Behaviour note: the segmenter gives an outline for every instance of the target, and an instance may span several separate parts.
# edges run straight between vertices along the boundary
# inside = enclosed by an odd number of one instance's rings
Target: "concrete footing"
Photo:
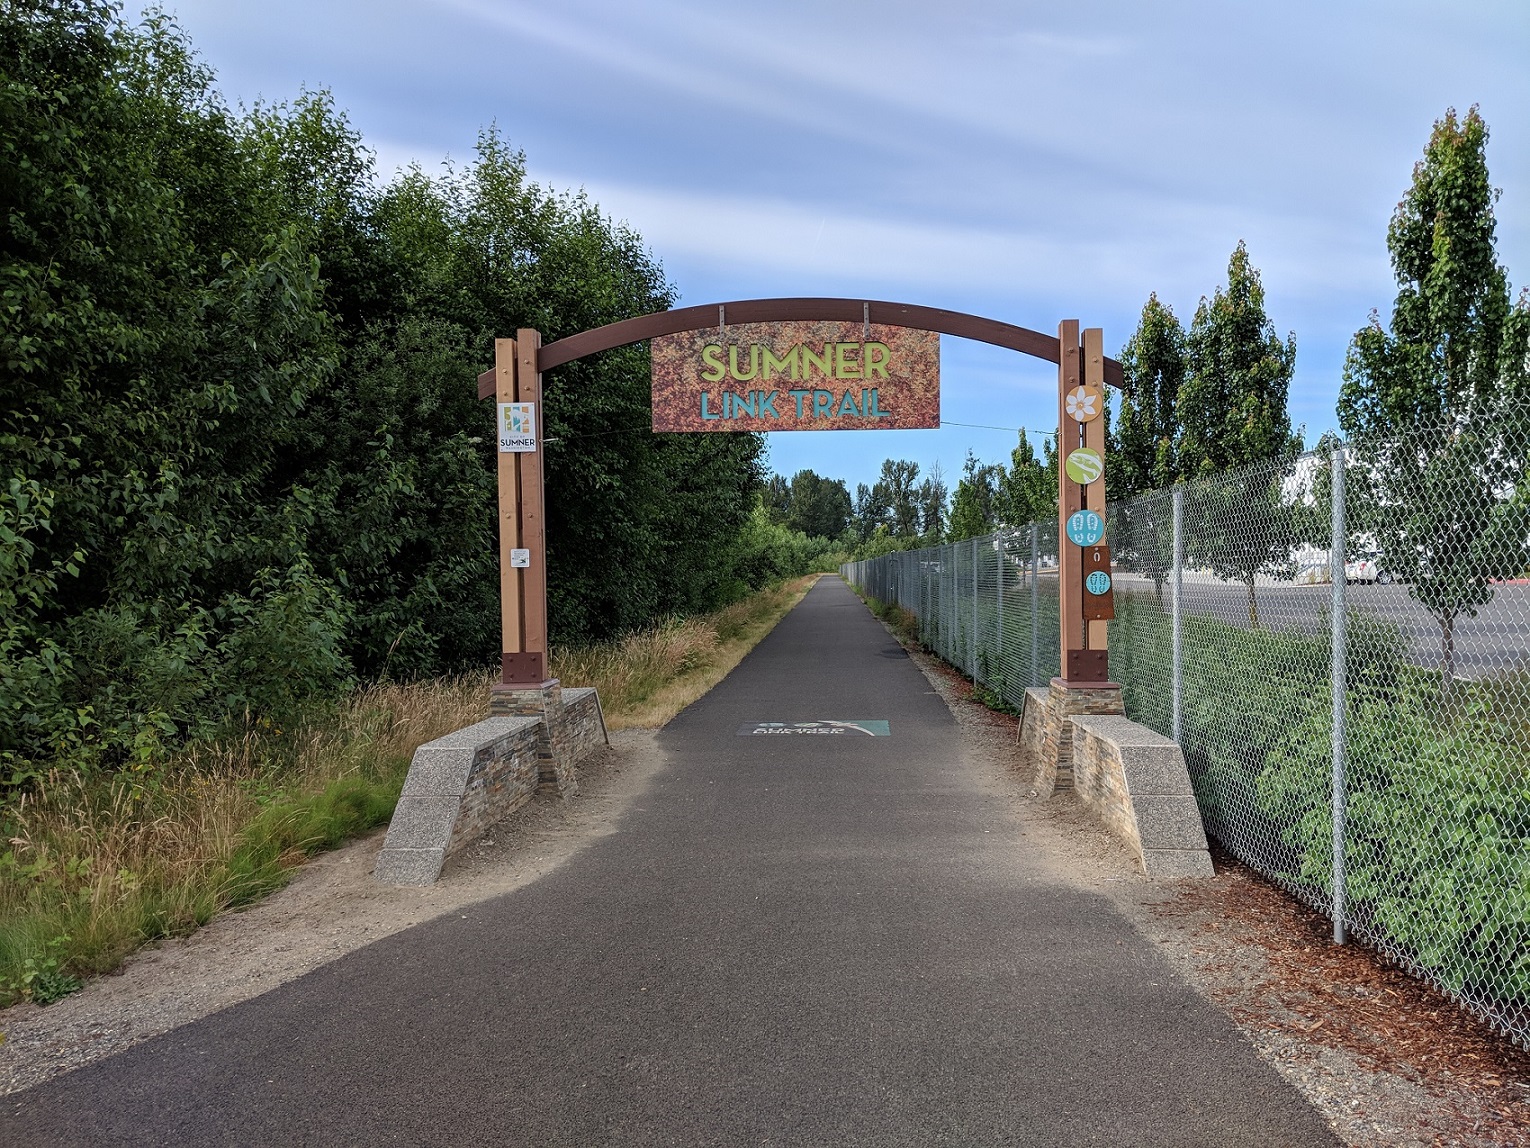
[[[1203,825],[1182,751],[1176,742],[1124,717],[1118,685],[1073,686],[1055,677],[1048,688],[1027,689],[1020,729],[1022,768],[1031,771],[1038,794],[1049,797],[1061,790],[1072,790],[1111,831],[1131,845],[1148,876],[1169,878],[1214,876]]]
[[[400,885],[430,885],[438,878],[446,860],[541,791],[566,799],[577,791],[576,765],[607,740],[599,699],[593,689],[562,689],[556,681],[528,689],[499,687],[491,699],[491,717],[417,748],[374,872],[377,881]]]

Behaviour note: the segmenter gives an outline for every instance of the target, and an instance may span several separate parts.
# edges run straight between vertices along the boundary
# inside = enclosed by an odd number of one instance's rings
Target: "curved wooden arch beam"
[[[692,306],[643,315],[592,329],[541,347],[536,364],[540,372],[598,352],[670,334],[735,324],[827,320],[875,323],[931,331],[988,343],[1058,364],[1060,348],[1056,337],[1007,323],[961,312],[893,302],[826,298],[787,298],[736,301]],[[1118,360],[1104,359],[1106,383],[1124,390],[1123,370]],[[479,398],[487,398],[495,394],[491,372],[485,389],[485,376],[480,377]]]

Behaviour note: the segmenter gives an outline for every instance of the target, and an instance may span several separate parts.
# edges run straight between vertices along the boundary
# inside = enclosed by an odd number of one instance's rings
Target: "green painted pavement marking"
[[[737,732],[737,736],[780,735],[849,735],[890,736],[890,723],[886,720],[821,720],[796,722],[753,722],[740,726]]]

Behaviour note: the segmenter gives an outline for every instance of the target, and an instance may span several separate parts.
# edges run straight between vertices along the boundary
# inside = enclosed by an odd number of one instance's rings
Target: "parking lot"
[[[1463,614],[1456,618],[1454,632],[1457,675],[1478,679],[1513,670],[1530,659],[1530,585],[1519,583],[1495,584],[1492,601],[1477,608],[1476,618]],[[1409,660],[1422,667],[1435,668],[1440,664],[1441,632],[1438,621],[1412,596],[1408,585],[1357,584],[1345,588],[1348,609],[1365,613],[1399,629],[1409,645]],[[1258,586],[1256,596],[1260,625],[1315,634],[1327,628],[1332,589],[1330,585],[1294,586]],[[1213,617],[1233,625],[1249,626],[1247,591],[1243,584],[1185,580],[1182,590],[1185,611]],[[1151,592],[1151,581],[1122,574],[1117,579],[1123,592]]]

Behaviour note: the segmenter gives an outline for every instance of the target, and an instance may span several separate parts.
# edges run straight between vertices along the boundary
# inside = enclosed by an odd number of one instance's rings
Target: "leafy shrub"
[[[1356,611],[1349,626],[1345,846],[1346,892],[1353,925],[1380,946],[1452,991],[1499,1003],[1530,1003],[1530,750],[1518,714],[1530,712],[1530,691],[1523,675],[1466,684],[1448,704],[1441,700],[1437,675],[1405,662],[1406,641],[1396,629]],[[1189,614],[1183,618],[1183,745],[1208,829],[1233,850],[1316,905],[1326,906],[1332,881],[1330,653],[1326,624],[1315,633],[1245,629]],[[1151,598],[1121,595],[1111,641],[1112,669],[1126,681],[1127,714],[1161,732],[1169,733],[1169,619]]]

